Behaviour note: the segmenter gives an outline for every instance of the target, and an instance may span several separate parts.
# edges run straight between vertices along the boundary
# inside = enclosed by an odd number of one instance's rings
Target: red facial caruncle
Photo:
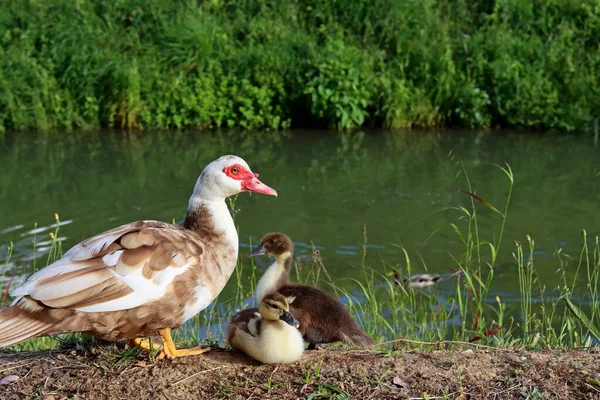
[[[232,179],[240,181],[242,190],[260,193],[263,194],[277,196],[277,192],[275,190],[264,184],[258,179],[259,174],[253,173],[243,166],[239,164],[233,164],[223,169],[223,173]]]

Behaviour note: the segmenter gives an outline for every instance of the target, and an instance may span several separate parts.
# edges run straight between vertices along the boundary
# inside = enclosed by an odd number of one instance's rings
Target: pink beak
[[[258,178],[259,174],[254,174],[254,177],[251,178],[244,181],[242,185],[243,189],[248,191],[255,192],[267,195],[277,196],[277,192],[270,187],[262,183]]]

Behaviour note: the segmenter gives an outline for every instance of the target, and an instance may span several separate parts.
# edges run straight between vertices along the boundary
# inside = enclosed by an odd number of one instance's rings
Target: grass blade
[[[568,298],[564,298],[566,304],[569,309],[579,320],[599,341],[600,339],[600,331],[589,319],[582,310],[573,303]]]
[[[458,188],[450,188],[453,190],[464,193],[479,201],[487,207],[501,215],[504,218],[504,214],[494,206],[492,204],[473,193],[470,192],[464,189]]]

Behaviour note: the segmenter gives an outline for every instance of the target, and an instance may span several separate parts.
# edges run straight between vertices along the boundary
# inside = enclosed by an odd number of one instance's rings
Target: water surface
[[[238,196],[236,222],[240,230],[241,256],[266,232],[283,231],[293,238],[300,261],[310,263],[313,246],[319,249],[325,265],[337,284],[353,292],[357,286],[350,278],[361,279],[358,267],[363,259],[364,228],[367,238],[365,262],[382,273],[394,265],[406,266],[402,245],[411,256],[413,273],[428,272],[447,274],[457,266],[450,255],[460,256],[464,249],[450,222],[462,229],[467,225],[462,214],[447,207],[470,207],[472,198],[453,189],[468,188],[463,169],[467,172],[474,192],[503,211],[509,187],[506,175],[493,164],[510,165],[516,177],[494,284],[489,296],[501,295],[506,301],[518,301],[517,270],[512,256],[515,241],[524,241],[527,233],[536,240],[536,266],[542,284],[552,289],[561,283],[558,259],[554,256],[559,250],[574,269],[582,244],[582,229],[586,229],[590,238],[600,233],[600,154],[591,137],[524,133],[435,132],[359,132],[344,134],[321,131],[271,132],[124,132],[10,133],[0,137],[0,260],[4,260],[11,241],[15,247],[2,279],[14,277],[16,286],[35,268],[45,265],[49,243],[49,234],[54,228],[54,213],[59,213],[63,225],[59,234],[64,250],[85,238],[121,224],[140,219],[181,221],[195,181],[205,165],[220,155],[232,153],[243,157],[264,182],[279,191],[279,198],[244,194]],[[499,235],[501,216],[477,202],[481,239],[495,241]],[[230,297],[234,289],[230,284],[223,294]],[[268,259],[259,259],[259,265],[268,265]]]

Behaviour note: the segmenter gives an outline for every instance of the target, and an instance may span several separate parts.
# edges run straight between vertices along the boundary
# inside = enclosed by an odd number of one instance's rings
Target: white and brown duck
[[[291,283],[289,279],[293,253],[293,245],[291,239],[283,233],[269,233],[263,237],[260,244],[248,256],[254,256],[266,254],[275,258],[275,262],[268,268],[258,283],[255,294],[256,301],[260,303],[264,297],[270,293],[277,292],[287,297],[295,298],[290,307],[290,312],[299,320],[299,329],[305,341],[309,343],[309,349],[315,349],[316,345],[322,343],[342,342],[362,347],[374,345],[372,339],[363,332],[354,320],[345,306],[338,300],[321,290],[311,286]]]
[[[227,332],[227,340],[233,348],[242,351],[251,357],[263,363],[287,363],[297,361],[301,356],[304,349],[304,342],[302,336],[297,328],[299,324],[297,320],[290,312],[290,305],[295,299],[287,298],[279,293],[273,292],[263,298],[258,308],[244,310],[239,312],[231,319]]]
[[[420,274],[414,274],[409,276],[401,275],[397,269],[392,269],[387,275],[392,277],[393,282],[399,285],[408,286],[416,288],[425,288],[433,286],[440,282],[442,279],[441,275],[437,274],[430,274],[426,273]]]
[[[225,202],[227,197],[246,191],[277,196],[276,191],[262,183],[242,158],[228,154],[212,162],[203,170],[196,183],[183,224],[175,225],[157,221],[138,221],[115,228],[85,240],[68,250],[62,258],[32,275],[23,285],[12,292],[15,299],[10,306],[0,309],[0,347],[18,343],[31,338],[71,332],[84,332],[105,340],[115,341],[126,339],[128,344],[149,348],[149,341],[140,339],[158,334],[162,337],[162,355],[170,358],[204,353],[207,348],[176,349],[171,336],[171,330],[178,327],[209,305],[222,290],[235,268],[238,252],[238,237],[235,225]]]

